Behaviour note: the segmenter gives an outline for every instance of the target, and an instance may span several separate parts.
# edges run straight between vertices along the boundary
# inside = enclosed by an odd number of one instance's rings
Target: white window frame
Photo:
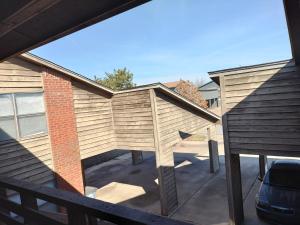
[[[44,98],[44,92],[42,91],[38,91],[36,92],[26,92],[8,93],[1,93],[0,95],[11,95],[12,97],[13,110],[14,114],[14,119],[16,130],[16,140],[22,140],[30,138],[37,136],[44,135],[48,134],[48,128],[47,119],[46,108],[44,105],[44,112],[40,113],[36,113],[23,115],[19,115],[17,114],[17,110],[16,95],[29,94],[41,93]],[[46,120],[46,131],[40,132],[33,134],[22,136],[21,135],[19,123],[19,118],[24,118],[32,116],[35,115],[37,116],[40,115],[44,115]],[[0,141],[0,142],[5,141],[12,140],[15,138],[9,138],[11,139],[1,140]]]

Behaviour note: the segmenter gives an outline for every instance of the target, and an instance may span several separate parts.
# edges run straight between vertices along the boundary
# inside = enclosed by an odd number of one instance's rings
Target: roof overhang
[[[284,67],[291,67],[295,66],[295,61],[292,59],[288,59],[290,60],[285,60],[267,63],[259,64],[248,66],[239,67],[226,69],[222,70],[208,72],[209,75],[211,79],[215,82],[220,85],[220,81],[219,77],[222,76],[226,76],[240,74],[248,74],[252,72],[263,71],[263,70],[274,69],[281,69]]]
[[[282,0],[284,1],[284,5],[286,16],[287,24],[289,32],[290,39],[292,52],[293,57],[295,60],[296,65],[300,65],[300,0]]]
[[[30,50],[84,28],[128,10],[151,0],[62,0],[10,0],[8,1],[1,1],[0,6],[0,62],[10,57]]]

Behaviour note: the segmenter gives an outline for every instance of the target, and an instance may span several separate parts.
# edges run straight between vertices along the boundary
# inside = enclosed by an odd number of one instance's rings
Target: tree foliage
[[[180,81],[176,88],[176,92],[193,102],[197,104],[202,107],[207,108],[208,106],[207,102],[202,96],[198,89],[192,82],[188,81],[180,80]]]
[[[106,87],[110,88],[114,90],[122,90],[134,87],[137,85],[133,83],[133,73],[132,73],[128,70],[125,68],[122,69],[119,69],[115,70],[111,73],[107,73],[106,71],[104,78],[99,78],[95,76],[95,81],[100,84]]]

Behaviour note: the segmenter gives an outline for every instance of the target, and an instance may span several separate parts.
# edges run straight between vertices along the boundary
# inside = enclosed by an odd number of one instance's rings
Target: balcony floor
[[[176,173],[179,204],[178,208],[170,217],[180,220],[191,222],[198,225],[228,225],[228,215],[226,185],[223,150],[222,143],[219,145],[220,153],[221,170],[216,174],[210,174],[209,170],[208,151],[206,143],[194,142],[186,142],[176,147],[175,153]],[[97,188],[96,194],[96,198],[105,201],[130,207],[157,214],[160,214],[159,190],[157,183],[157,173],[155,167],[155,158],[153,153],[144,153],[144,157],[145,161],[141,164],[133,166],[131,163],[131,154],[126,154],[117,158],[90,168],[86,170],[86,178],[87,186]],[[242,170],[243,192],[245,200],[245,209],[246,225],[264,225],[264,223],[258,220],[255,213],[254,203],[254,199],[258,186],[257,180],[258,172],[258,158],[242,156],[241,159]]]

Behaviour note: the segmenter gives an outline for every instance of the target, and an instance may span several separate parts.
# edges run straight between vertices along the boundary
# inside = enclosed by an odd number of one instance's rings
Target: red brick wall
[[[48,121],[48,128],[51,144],[53,159],[54,171],[56,175],[57,186],[58,188],[83,194],[84,190],[82,167],[80,157],[79,145],[76,127],[76,123],[74,111],[73,100],[72,85],[69,78],[54,71],[46,68],[43,77],[45,101]]]

